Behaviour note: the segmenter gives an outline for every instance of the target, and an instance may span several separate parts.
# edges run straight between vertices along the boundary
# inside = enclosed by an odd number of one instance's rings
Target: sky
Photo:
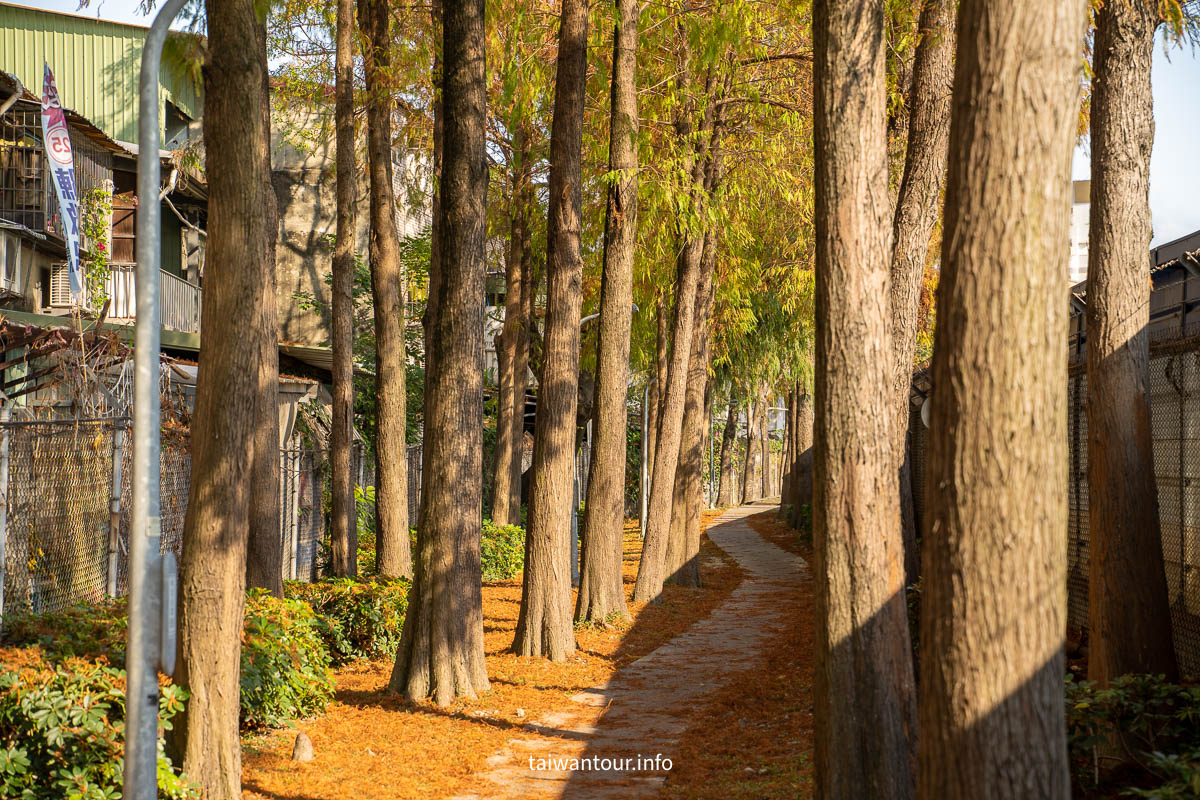
[[[1164,50],[1161,36],[1155,48],[1152,75],[1156,125],[1156,133],[1150,173],[1150,203],[1153,221],[1153,245],[1164,243],[1200,230],[1200,52],[1188,46],[1172,46]],[[22,3],[63,11],[81,13],[119,21],[149,24],[149,18],[138,13],[139,0],[91,0],[90,6],[82,11],[78,10],[78,0],[15,0]],[[1084,141],[1076,150],[1072,170],[1074,179],[1086,179],[1089,175],[1088,143]]]

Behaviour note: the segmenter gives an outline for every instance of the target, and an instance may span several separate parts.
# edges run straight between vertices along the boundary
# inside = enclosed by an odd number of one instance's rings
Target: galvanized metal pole
[[[157,668],[161,659],[162,621],[162,589],[160,495],[160,400],[159,395],[160,331],[159,275],[161,235],[159,136],[160,103],[159,80],[161,53],[171,23],[188,0],[166,0],[151,26],[144,41],[139,88],[139,139],[137,196],[142,199],[136,221],[137,248],[132,520],[129,541],[129,620],[127,652],[126,750],[122,790],[125,800],[153,800],[157,795],[157,719],[158,697]]]
[[[109,597],[116,597],[118,588],[119,550],[119,536],[120,514],[123,480],[123,447],[127,422],[122,418],[115,423],[113,434],[111,473],[109,533],[107,575],[107,593]]]

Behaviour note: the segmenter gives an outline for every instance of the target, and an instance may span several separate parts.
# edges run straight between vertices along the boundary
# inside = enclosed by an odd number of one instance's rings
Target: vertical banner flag
[[[82,272],[79,260],[79,205],[74,174],[72,148],[64,113],[58,97],[53,74],[48,64],[45,64],[43,97],[41,111],[45,150],[49,160],[51,175],[62,217],[62,230],[68,253],[70,288],[76,303],[84,304],[84,288]]]

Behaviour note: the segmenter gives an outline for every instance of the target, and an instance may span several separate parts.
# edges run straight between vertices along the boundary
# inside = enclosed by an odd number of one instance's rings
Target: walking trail
[[[599,800],[654,797],[667,779],[661,761],[637,772],[637,759],[672,758],[672,749],[687,728],[687,716],[701,696],[727,684],[753,665],[772,635],[791,622],[774,598],[810,579],[805,561],[762,539],[745,519],[770,507],[762,503],[730,509],[710,524],[706,535],[741,566],[746,576],[729,598],[706,618],[621,671],[606,684],[572,696],[572,707],[542,716],[526,727],[526,732],[489,758],[473,792],[459,795],[452,800],[482,800],[552,798]],[[570,769],[569,759],[634,759],[632,770]],[[672,769],[685,769],[687,765],[673,762]],[[729,732],[714,731],[714,736],[733,735]],[[534,767],[555,766],[559,769],[530,769]]]

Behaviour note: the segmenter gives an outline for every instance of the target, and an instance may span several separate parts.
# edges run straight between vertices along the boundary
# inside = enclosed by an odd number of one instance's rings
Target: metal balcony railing
[[[182,332],[199,333],[202,304],[202,291],[200,287],[170,273],[160,270],[160,295],[162,327]],[[112,264],[106,290],[111,301],[109,313],[110,318],[132,318],[136,317],[135,269],[133,264]]]

